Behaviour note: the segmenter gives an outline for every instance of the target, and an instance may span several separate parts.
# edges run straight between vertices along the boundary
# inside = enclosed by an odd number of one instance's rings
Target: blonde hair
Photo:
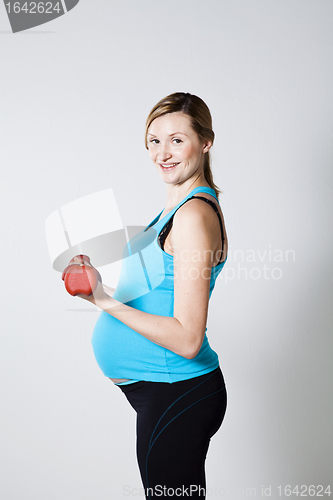
[[[169,95],[161,100],[153,107],[148,116],[146,121],[145,136],[145,146],[148,150],[148,143],[147,138],[148,130],[152,122],[157,118],[168,113],[179,112],[189,116],[193,130],[197,133],[200,138],[211,141],[213,145],[215,135],[212,129],[212,119],[210,111],[208,107],[202,99],[195,95],[178,92]],[[204,176],[206,181],[215,192],[218,199],[221,192],[214,183],[211,168],[211,163],[210,152],[205,152],[204,167]]]

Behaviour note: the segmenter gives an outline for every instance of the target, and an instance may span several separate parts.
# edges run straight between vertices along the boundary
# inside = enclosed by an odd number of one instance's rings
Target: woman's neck
[[[197,187],[201,187],[202,186],[210,188],[210,187],[206,180],[201,177],[194,181],[192,180],[187,181],[180,185],[170,185],[172,184],[167,185],[167,198],[165,208],[165,213],[171,210],[183,200],[191,191]]]

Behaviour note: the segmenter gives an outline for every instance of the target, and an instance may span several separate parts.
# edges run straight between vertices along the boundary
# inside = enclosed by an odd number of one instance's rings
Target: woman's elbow
[[[192,351],[188,352],[189,353],[183,355],[183,357],[189,360],[191,360],[195,358],[199,351]]]
[[[200,338],[200,340],[198,339],[197,341],[193,340],[187,345],[186,350],[184,350],[183,357],[190,360],[195,358],[199,352],[201,348],[203,342],[203,338]]]

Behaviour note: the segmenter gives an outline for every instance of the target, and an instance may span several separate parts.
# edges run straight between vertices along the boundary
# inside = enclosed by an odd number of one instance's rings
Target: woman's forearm
[[[125,324],[149,340],[178,354],[186,358],[191,359],[195,356],[201,347],[202,339],[197,338],[193,332],[188,332],[177,318],[156,315],[144,312],[124,304],[111,297],[104,297],[103,299],[96,301],[96,305],[112,316]]]

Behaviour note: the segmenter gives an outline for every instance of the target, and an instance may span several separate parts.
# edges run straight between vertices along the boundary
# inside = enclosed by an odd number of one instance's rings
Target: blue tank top
[[[218,356],[212,349],[209,344],[206,333],[199,353],[192,359],[185,358],[161,346],[157,345],[106,312],[102,311],[93,331],[92,340],[93,351],[97,362],[104,375],[111,378],[124,378],[133,381],[141,380],[157,382],[167,382],[171,383],[200,376],[213,370],[219,366]],[[127,305],[151,314],[173,317],[174,307],[174,287],[173,256],[165,252],[159,244],[159,235],[168,228],[168,223],[178,208],[196,193],[203,192],[214,196],[218,202],[215,192],[212,188],[202,187],[197,187],[161,220],[159,218],[163,211],[143,230],[128,242],[123,253],[122,266],[119,280],[113,298]],[[224,260],[211,269],[210,290],[210,298],[217,277],[221,271],[225,262]]]

